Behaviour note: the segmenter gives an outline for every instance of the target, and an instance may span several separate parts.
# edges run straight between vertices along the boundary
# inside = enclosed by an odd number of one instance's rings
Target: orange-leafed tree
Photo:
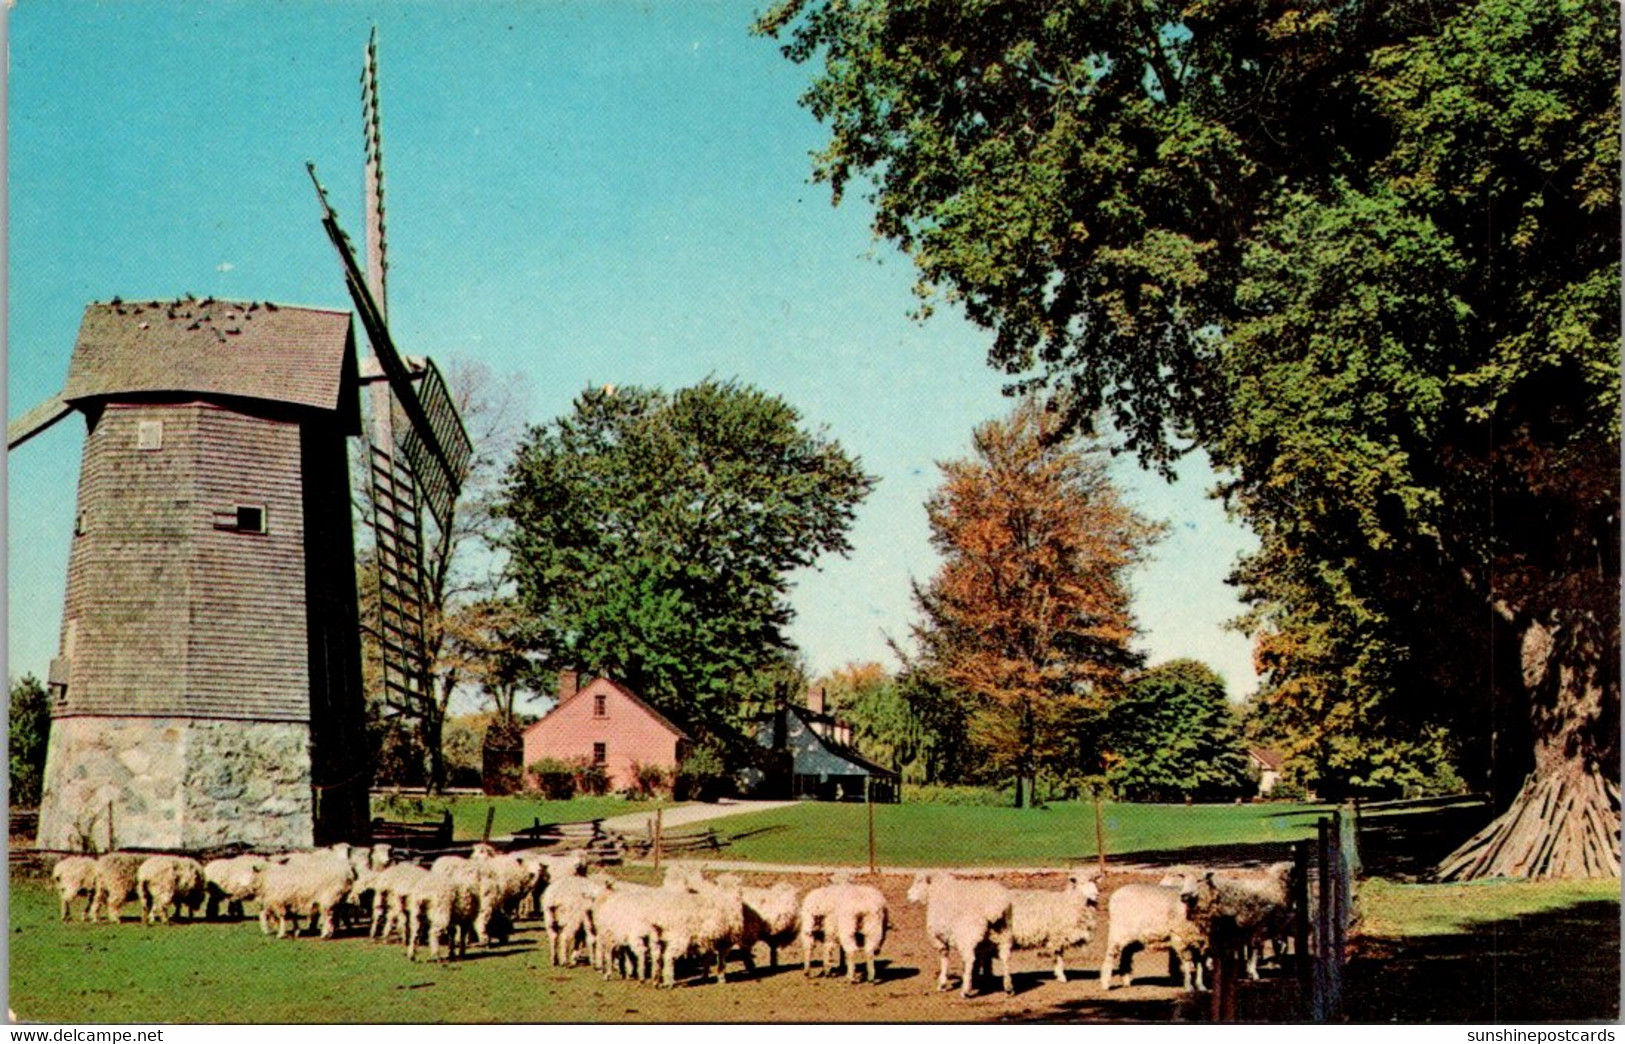
[[[1029,399],[1007,417],[981,425],[974,433],[972,457],[940,464],[943,482],[926,504],[933,542],[944,563],[928,584],[914,586],[923,621],[914,629],[923,654],[948,682],[976,701],[970,737],[981,748],[989,774],[1015,782],[1015,804],[1025,805],[1041,769],[1061,777],[1099,772],[1097,751],[1087,735],[1140,657],[1129,646],[1136,634],[1126,577],[1162,529],[1132,510],[1109,479],[1105,452],[1090,438],[1065,432],[1058,413]]]

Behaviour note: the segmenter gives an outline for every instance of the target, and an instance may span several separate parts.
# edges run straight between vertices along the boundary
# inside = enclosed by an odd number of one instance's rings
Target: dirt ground
[[[1104,916],[1090,944],[1067,954],[1068,982],[1054,981],[1051,960],[1039,954],[1018,952],[1012,960],[1014,995],[1004,995],[996,977],[979,980],[969,1000],[958,995],[960,969],[957,954],[950,961],[951,992],[936,992],[938,957],[925,932],[925,907],[905,900],[910,877],[890,875],[858,875],[856,882],[877,885],[887,897],[891,924],[877,967],[877,982],[850,984],[840,978],[804,977],[799,950],[781,954],[777,969],[765,967],[764,948],[758,947],[758,969],[748,977],[737,962],[730,963],[730,982],[724,987],[690,976],[676,990],[657,990],[637,983],[613,981],[594,985],[593,992],[606,1005],[600,1019],[652,1021],[895,1022],[944,1021],[955,1022],[1089,1020],[1166,1022],[1207,1020],[1206,1003],[1192,1000],[1170,974],[1166,951],[1140,952],[1133,957],[1135,983],[1103,992],[1099,982],[1100,963],[1104,955]],[[1259,1017],[1294,1021],[1297,1015],[1281,1008],[1291,1000],[1279,994],[1292,988],[1286,980],[1267,976],[1242,998]],[[1002,874],[999,879],[1011,887],[1060,889],[1064,874]],[[742,874],[748,885],[788,880],[803,892],[826,882],[826,876],[790,874]],[[1103,881],[1102,902],[1119,886],[1132,880],[1155,882],[1161,874],[1111,874]],[[583,967],[571,970],[547,969],[544,978],[592,974]],[[609,1005],[624,1003],[618,1012]]]

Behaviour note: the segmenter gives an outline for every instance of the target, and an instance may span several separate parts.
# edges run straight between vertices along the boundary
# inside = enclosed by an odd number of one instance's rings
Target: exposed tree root
[[[1621,795],[1619,787],[1596,772],[1577,767],[1544,776],[1530,775],[1509,809],[1443,860],[1436,870],[1440,880],[1458,880],[1500,876],[1536,879],[1616,878],[1620,876]]]

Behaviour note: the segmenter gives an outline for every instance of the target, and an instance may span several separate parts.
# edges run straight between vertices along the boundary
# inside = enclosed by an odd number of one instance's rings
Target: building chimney
[[[807,707],[813,714],[823,714],[825,710],[825,693],[824,688],[821,684],[809,688],[807,696]]]
[[[580,674],[574,670],[559,670],[558,675],[558,702],[562,703],[576,694],[580,687]]]

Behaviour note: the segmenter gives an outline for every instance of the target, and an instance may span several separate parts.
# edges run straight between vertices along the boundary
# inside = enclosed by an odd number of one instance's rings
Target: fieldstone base
[[[261,847],[301,847],[313,844],[313,807],[309,727],[303,723],[170,718],[77,716],[54,719],[51,724],[37,842],[42,849],[104,851],[111,847],[196,850],[236,843]]]

